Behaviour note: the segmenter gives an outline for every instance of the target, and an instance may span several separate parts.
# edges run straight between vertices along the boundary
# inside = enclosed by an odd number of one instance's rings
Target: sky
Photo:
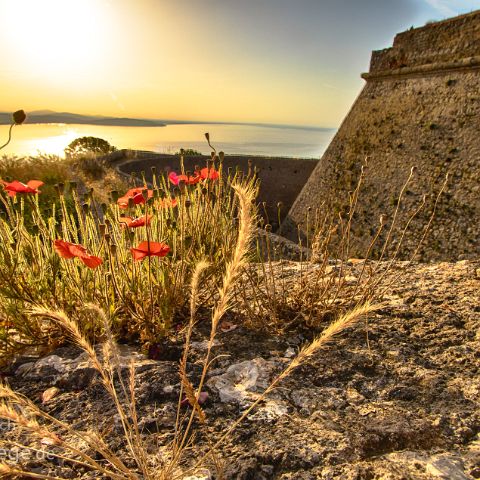
[[[78,113],[142,118],[273,123],[337,128],[364,84],[359,74],[368,70],[371,51],[391,46],[395,34],[411,27],[480,9],[480,0],[0,0],[0,111],[13,111],[22,107],[26,112],[45,109]]]

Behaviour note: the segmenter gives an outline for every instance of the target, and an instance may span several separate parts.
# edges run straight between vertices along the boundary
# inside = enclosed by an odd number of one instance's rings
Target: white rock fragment
[[[183,477],[183,480],[211,480],[212,476],[210,471],[206,469],[203,469],[194,475]]]
[[[253,400],[258,397],[255,392],[262,391],[268,386],[271,373],[275,365],[274,362],[264,360],[260,357],[232,365],[227,368],[226,372],[220,375],[211,377],[208,384],[212,387],[218,390],[222,402],[242,404]]]

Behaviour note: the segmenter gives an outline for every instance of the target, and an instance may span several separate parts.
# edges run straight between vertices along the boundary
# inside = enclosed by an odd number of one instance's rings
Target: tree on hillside
[[[101,138],[88,136],[78,138],[71,142],[65,150],[65,154],[69,157],[83,154],[92,153],[98,155],[105,155],[112,152],[117,150],[116,147],[112,146],[109,142]]]

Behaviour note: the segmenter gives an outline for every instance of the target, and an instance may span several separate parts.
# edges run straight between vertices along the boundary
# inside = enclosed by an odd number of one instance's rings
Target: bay
[[[59,124],[26,124],[14,127],[12,142],[1,151],[0,155],[30,156],[40,154],[51,154],[64,156],[64,150],[70,142],[79,137],[90,136],[103,138],[116,147],[173,154],[182,148],[192,148],[204,154],[210,154],[210,149],[203,134],[209,131],[212,144],[218,151],[222,150],[227,154],[263,155],[268,156],[282,156],[298,158],[320,158],[336,132],[335,129],[227,124],[170,124],[164,127],[136,127]],[[7,138],[8,126],[0,126],[0,144]]]

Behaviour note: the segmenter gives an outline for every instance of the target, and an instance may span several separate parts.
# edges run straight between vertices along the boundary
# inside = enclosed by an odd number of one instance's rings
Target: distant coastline
[[[27,119],[25,123],[32,124],[73,124],[88,125],[111,126],[151,127],[165,127],[165,123],[153,120],[125,118],[106,117],[82,115],[63,112],[45,112],[34,112],[27,114]],[[4,125],[12,122],[10,113],[0,112],[0,124]]]
[[[164,127],[168,125],[200,125],[204,124],[225,125],[233,125],[261,127],[321,131],[329,131],[336,130],[335,128],[266,123],[250,122],[228,122],[177,120],[156,120],[144,119],[95,116],[84,115],[65,112],[41,111],[36,111],[27,114],[26,124],[69,124],[86,125],[109,126],[142,127]],[[0,125],[9,125],[12,120],[11,113],[4,112],[0,112]]]

